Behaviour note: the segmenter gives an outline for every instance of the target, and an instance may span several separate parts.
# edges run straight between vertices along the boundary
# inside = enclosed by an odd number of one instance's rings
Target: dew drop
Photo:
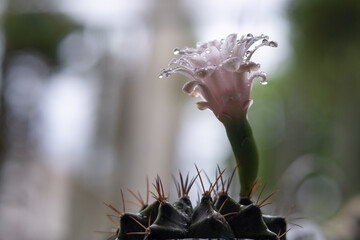
[[[253,38],[253,35],[250,33],[248,33],[247,36],[249,38]]]
[[[211,53],[210,52],[210,49],[208,49],[204,52],[207,54]]]
[[[266,81],[261,81],[260,83],[263,85],[267,85],[269,83]]]
[[[173,52],[175,55],[181,54],[180,53],[180,49],[176,48],[175,48]]]
[[[220,42],[221,43],[225,43],[225,39],[221,39]]]
[[[278,45],[279,44],[273,41],[270,41],[269,44],[270,47],[277,47]]]
[[[269,43],[267,39],[265,37],[262,41],[263,44],[268,44]]]
[[[261,34],[261,36],[260,37],[267,40],[269,39],[269,36],[265,35],[266,34]]]
[[[161,75],[159,75],[159,78],[162,79],[164,77],[161,73]]]

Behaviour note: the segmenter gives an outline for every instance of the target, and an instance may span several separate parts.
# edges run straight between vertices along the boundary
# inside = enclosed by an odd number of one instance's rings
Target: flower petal
[[[245,101],[242,107],[243,110],[246,111],[250,108],[253,103],[253,101],[254,100],[250,99],[246,101]]]
[[[223,68],[229,72],[236,72],[240,67],[241,61],[236,57],[231,57],[233,58],[229,58],[222,62],[222,64]]]
[[[209,66],[209,67],[202,68],[196,69],[195,70],[195,75],[199,78],[206,78],[212,75],[214,72],[216,68],[216,67]]]
[[[158,77],[162,78],[165,75],[167,77],[171,75],[172,73],[176,73],[181,74],[191,79],[191,80],[195,80],[197,78],[193,71],[192,71],[189,69],[181,67],[176,67],[174,68],[170,68],[164,69],[160,72],[160,76]]]
[[[200,55],[196,53],[195,54],[183,56],[182,58],[188,62],[191,66],[192,71],[193,70],[197,68],[206,67],[207,65],[207,64],[204,58]]]
[[[250,83],[253,82],[254,79],[257,78],[261,78],[261,79],[260,83],[264,85],[267,84],[266,77],[266,73],[264,72],[257,72],[250,76],[249,81]]]
[[[197,102],[196,104],[199,110],[202,110],[211,109],[209,103],[204,101],[200,101],[202,102]]]
[[[241,72],[242,71],[249,72],[256,71],[260,69],[260,64],[258,64],[253,62],[249,62],[244,64],[243,63],[240,67]]]
[[[195,87],[200,83],[196,81],[190,81],[186,83],[185,83],[182,89],[185,93],[192,94],[192,93],[195,89]]]

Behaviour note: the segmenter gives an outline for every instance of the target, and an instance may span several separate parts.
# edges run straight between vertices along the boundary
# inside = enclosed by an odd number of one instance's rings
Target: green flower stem
[[[240,197],[246,197],[248,196],[255,181],[257,177],[259,163],[257,147],[253,136],[251,127],[245,115],[240,119],[235,120],[223,121],[229,139],[238,165],[238,171],[240,182],[241,188],[240,193]]]

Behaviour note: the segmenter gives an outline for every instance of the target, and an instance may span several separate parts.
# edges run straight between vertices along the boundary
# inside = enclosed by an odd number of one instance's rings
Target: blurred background
[[[110,211],[103,205],[103,201],[122,209],[120,189],[124,190],[126,200],[134,201],[127,188],[146,196],[146,175],[152,183],[157,173],[161,176],[172,200],[176,197],[170,175],[179,172],[195,174],[194,163],[205,170],[210,179],[214,179],[216,166],[232,169],[235,165],[224,129],[210,111],[199,112],[194,104],[196,100],[182,93],[183,77],[158,78],[159,73],[173,57],[173,49],[177,47],[194,46],[196,42],[225,38],[229,33],[248,34],[265,34],[279,43],[279,48],[263,48],[254,55],[254,61],[262,64],[262,70],[267,72],[269,83],[266,87],[255,82],[252,93],[254,104],[248,112],[260,153],[261,161],[260,177],[267,185],[264,194],[268,194],[277,189],[281,190],[274,198],[276,204],[264,209],[269,214],[285,215],[292,207],[297,206],[291,216],[308,218],[295,222],[305,228],[294,227],[288,234],[289,239],[360,239],[360,106],[360,2],[351,0],[274,0],[270,1],[232,0],[181,0],[76,0],[1,0],[0,5],[0,48],[1,64],[0,89],[0,239],[19,240],[106,239],[107,235],[97,234],[94,230],[109,231],[113,226],[103,215]],[[235,179],[231,192],[235,198],[238,194],[239,185]],[[126,211],[137,211],[137,206],[126,204]],[[198,185],[191,192],[195,204]]]

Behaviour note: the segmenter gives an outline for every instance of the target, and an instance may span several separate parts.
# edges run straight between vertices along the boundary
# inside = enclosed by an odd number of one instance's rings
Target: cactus
[[[107,240],[131,240],[154,239],[174,239],[197,238],[221,238],[228,239],[232,238],[245,239],[253,239],[286,240],[286,222],[285,217],[277,216],[263,215],[261,209],[268,202],[272,195],[271,194],[259,203],[259,199],[255,202],[249,197],[245,205],[239,202],[244,202],[244,198],[238,201],[235,200],[228,195],[228,191],[231,180],[221,182],[222,190],[214,192],[215,188],[225,171],[221,172],[220,176],[216,179],[215,183],[211,184],[208,190],[205,189],[201,178],[200,172],[197,168],[198,175],[189,180],[189,174],[185,179],[179,172],[179,181],[174,181],[178,192],[178,200],[173,203],[168,202],[167,198],[164,194],[163,185],[159,175],[155,180],[154,187],[157,193],[152,193],[156,201],[148,205],[144,209],[142,206],[138,213],[122,213],[110,204],[105,204],[118,214],[120,220],[115,233]],[[197,177],[199,178],[203,189],[203,194],[201,199],[197,206],[193,207],[188,194]],[[252,190],[257,189],[253,186]]]
[[[185,179],[180,172],[178,181],[173,176],[179,199],[173,203],[169,203],[164,193],[163,185],[159,175],[155,180],[155,193],[151,192],[156,201],[151,204],[145,203],[140,196],[129,190],[142,206],[138,213],[122,213],[111,205],[106,205],[119,214],[120,221],[117,229],[109,239],[116,240],[173,239],[196,238],[252,239],[285,240],[287,231],[286,217],[263,215],[261,208],[266,205],[272,204],[269,200],[275,192],[260,200],[264,187],[255,202],[252,198],[260,185],[257,176],[259,163],[257,149],[251,127],[247,119],[247,111],[251,105],[250,93],[254,78],[260,78],[262,84],[266,85],[266,74],[258,71],[261,66],[249,60],[257,49],[263,46],[277,47],[277,43],[269,40],[268,35],[255,36],[248,34],[238,39],[235,33],[220,41],[215,40],[204,44],[198,44],[196,48],[175,49],[173,53],[183,55],[178,59],[172,60],[169,65],[178,64],[178,67],[170,67],[161,71],[160,78],[176,73],[184,75],[190,79],[183,87],[183,91],[193,96],[201,96],[204,100],[197,103],[199,110],[210,109],[224,126],[232,148],[237,164],[229,179],[223,180],[224,171],[217,167],[218,177],[210,186],[207,191],[204,187],[199,168],[195,165],[198,175],[190,179],[188,174]],[[193,209],[188,193],[198,177],[203,191],[202,198]],[[236,169],[240,179],[239,201],[229,196],[228,191]],[[250,50],[251,46],[260,40],[262,42]]]

